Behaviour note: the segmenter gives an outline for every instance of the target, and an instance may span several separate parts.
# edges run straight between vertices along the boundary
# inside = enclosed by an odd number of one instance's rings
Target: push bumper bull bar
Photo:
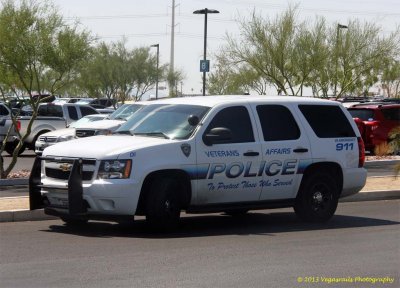
[[[59,190],[67,190],[68,194],[68,207],[65,207],[69,215],[76,216],[85,215],[87,212],[87,207],[83,198],[82,177],[82,172],[83,162],[81,158],[57,158],[36,156],[29,179],[29,196],[30,210],[33,210],[45,208],[45,212],[47,215],[47,209],[54,210],[50,203],[44,199],[41,193],[41,188],[55,188]],[[47,185],[42,185],[41,178],[41,168],[42,160],[46,160],[70,163],[72,159],[72,166],[65,169],[70,169],[70,173],[67,186],[63,187]]]

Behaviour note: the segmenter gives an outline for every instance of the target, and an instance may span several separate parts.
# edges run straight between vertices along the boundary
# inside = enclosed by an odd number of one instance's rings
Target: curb
[[[12,222],[31,221],[50,220],[54,220],[59,218],[57,217],[44,214],[43,208],[38,210],[20,210],[4,211],[0,211],[0,222]],[[389,200],[400,199],[400,190],[396,190],[392,191],[374,191],[358,193],[352,196],[347,197],[340,199],[339,203],[355,202],[370,201]]]
[[[51,220],[57,219],[57,217],[51,216],[44,214],[44,209],[39,209],[41,210],[23,210],[1,211],[0,214],[0,222],[15,222],[30,221]]]
[[[24,185],[28,185],[29,183],[29,179],[27,178],[17,178],[13,179],[0,179],[0,187],[3,186],[11,186]]]

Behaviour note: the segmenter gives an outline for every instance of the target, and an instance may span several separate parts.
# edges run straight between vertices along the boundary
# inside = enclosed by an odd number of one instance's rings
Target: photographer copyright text
[[[317,283],[332,284],[342,283],[357,284],[368,284],[366,283],[373,284],[395,284],[395,278],[387,276],[383,277],[358,276],[353,277],[347,276],[349,277],[337,277],[315,276],[310,276],[302,277],[298,276],[296,281],[299,283],[305,283],[309,284],[312,283],[319,284]]]

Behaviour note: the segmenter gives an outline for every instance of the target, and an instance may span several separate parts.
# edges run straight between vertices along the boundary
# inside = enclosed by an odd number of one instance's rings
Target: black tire
[[[10,143],[6,143],[4,151],[5,150],[11,157],[15,149],[18,144],[18,142],[14,143],[15,142],[8,142]],[[22,154],[25,151],[26,147],[24,144],[19,151],[18,156]]]
[[[317,172],[311,175],[306,175],[302,182],[298,195],[296,199],[294,209],[297,215],[303,220],[309,222],[326,222],[333,216],[336,210],[338,203],[339,194],[337,182],[335,180],[332,176],[326,173]]]
[[[146,201],[146,220],[151,229],[158,231],[170,231],[176,229],[179,225],[181,206],[179,194],[180,186],[176,180],[169,178],[156,178],[151,185]]]
[[[71,226],[77,227],[86,225],[88,222],[88,220],[84,219],[73,218],[67,217],[60,217],[61,219],[65,224],[65,225],[69,226],[73,227]]]
[[[228,210],[224,212],[227,215],[234,217],[238,217],[243,216],[247,214],[249,210],[247,209],[236,209],[232,210]]]

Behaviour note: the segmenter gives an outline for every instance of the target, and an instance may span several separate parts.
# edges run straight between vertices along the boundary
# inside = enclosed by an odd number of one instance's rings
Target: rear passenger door
[[[237,106],[222,107],[210,113],[209,117],[204,123],[204,129],[197,135],[201,136],[196,138],[197,164],[197,193],[193,200],[196,205],[201,205],[221,203],[229,203],[251,201],[258,201],[261,190],[259,182],[262,176],[258,176],[258,168],[262,159],[261,148],[256,127],[254,124],[254,118],[250,110],[250,106],[246,104],[236,105]],[[206,145],[202,136],[209,133],[212,128],[225,128],[230,130],[232,137],[228,140],[222,140],[211,145]]]
[[[288,199],[296,197],[297,191],[301,181],[302,171],[311,161],[310,145],[308,139],[301,126],[300,122],[296,117],[290,104],[255,104],[253,107],[254,113],[258,118],[258,122],[262,147],[263,161],[263,179],[261,184],[262,190],[260,200],[265,200]]]

